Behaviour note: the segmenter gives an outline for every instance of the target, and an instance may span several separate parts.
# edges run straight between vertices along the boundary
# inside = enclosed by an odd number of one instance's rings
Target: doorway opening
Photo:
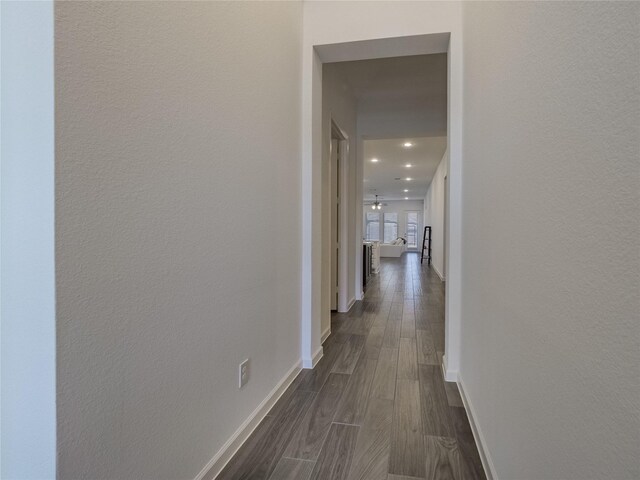
[[[397,61],[406,57],[423,55],[436,58],[443,53],[445,71],[443,104],[445,129],[438,135],[445,137],[447,156],[447,223],[450,234],[433,232],[446,243],[447,287],[445,302],[445,354],[442,361],[446,379],[451,382],[456,379],[459,360],[459,342],[461,293],[460,288],[460,236],[462,185],[461,170],[461,107],[462,79],[460,38],[453,39],[449,32],[395,38],[373,39],[326,45],[314,45],[303,53],[303,237],[302,354],[304,367],[312,368],[322,356],[322,341],[327,333],[324,320],[334,302],[339,312],[342,304],[363,299],[363,265],[365,261],[363,241],[367,235],[375,236],[376,225],[383,242],[385,222],[390,233],[396,223],[398,237],[409,240],[410,250],[419,252],[424,224],[428,225],[424,217],[425,208],[404,207],[399,210],[396,221],[383,211],[367,216],[362,207],[368,180],[363,176],[364,164],[371,159],[364,157],[364,142],[371,140],[402,140],[408,148],[413,146],[412,138],[439,136],[420,129],[407,128],[408,123],[415,124],[415,117],[404,122],[388,118],[383,121],[373,113],[365,119],[360,114],[366,99],[359,97],[354,101],[358,110],[357,119],[347,117],[348,102],[341,102],[329,109],[325,108],[325,76],[329,66],[371,60]],[[334,148],[339,154],[340,148],[326,132],[331,131],[332,118],[338,118],[342,125],[346,126],[355,163],[349,166],[349,200],[340,195],[334,200],[327,181],[345,184],[344,165],[336,160],[340,173],[332,177],[325,177],[326,153]],[[390,95],[385,104],[392,109],[409,103]],[[408,191],[412,189],[413,176],[406,174],[398,177]],[[346,272],[349,294],[343,298],[340,274]],[[334,208],[335,230],[328,219],[324,208]],[[349,235],[345,238],[345,218],[356,220],[349,222]],[[377,70],[381,74],[394,71],[394,65]],[[337,278],[337,288],[332,287],[331,277]],[[347,262],[342,262],[348,249]],[[347,213],[344,206],[347,202],[349,206]]]

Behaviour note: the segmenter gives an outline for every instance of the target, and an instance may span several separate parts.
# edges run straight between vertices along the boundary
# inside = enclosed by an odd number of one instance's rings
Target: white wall
[[[461,4],[457,2],[406,2],[346,1],[342,2],[304,2],[303,11],[302,77],[302,212],[303,216],[302,259],[302,324],[303,331],[302,354],[305,365],[311,365],[314,355],[320,351],[321,317],[320,285],[321,281],[321,211],[322,105],[322,62],[313,47],[319,45],[417,35],[451,33],[449,48],[449,77],[450,81],[448,118],[449,146],[451,161],[451,204],[452,258],[447,293],[454,301],[447,300],[447,347],[448,369],[456,373],[458,365],[460,271],[460,237],[462,176],[461,171],[462,45]],[[357,209],[356,238],[362,238],[361,210]],[[361,260],[356,261],[356,282],[361,282]],[[358,161],[357,178],[362,179],[362,166]],[[358,185],[357,198],[362,198],[362,188]],[[362,139],[358,138],[357,150],[361,147]]]
[[[428,189],[424,202],[424,224],[432,226],[432,267],[443,280],[445,276],[445,260],[444,256],[445,252],[444,246],[445,238],[445,177],[448,171],[448,150],[440,162]]]
[[[356,283],[355,275],[357,254],[355,230],[356,222],[356,155],[357,111],[356,100],[349,86],[340,74],[335,64],[325,64],[323,68],[322,91],[322,129],[323,225],[322,230],[324,258],[331,259],[331,209],[329,167],[330,162],[331,128],[332,119],[341,128],[348,138],[348,164],[343,166],[343,173],[341,181],[346,181],[347,196],[343,199],[342,211],[346,213],[348,227],[346,244],[348,261],[347,270],[346,293],[346,303],[350,304],[355,301]],[[330,297],[331,293],[330,276],[330,260],[323,261],[322,306],[322,328],[323,336],[330,328]]]
[[[1,403],[0,477],[4,479],[53,479],[56,467],[55,361],[54,201],[54,179],[53,2],[0,2],[1,40],[1,185],[2,231],[1,260]]]
[[[469,2],[464,5],[464,164],[463,307],[461,377],[500,479],[640,479],[640,406],[639,291],[640,186],[638,121],[640,109],[640,3],[572,3]]]
[[[118,2],[63,2],[56,4],[56,243],[58,347],[58,432],[59,478],[177,479],[194,478],[280,380],[300,360],[300,74],[301,4],[285,2]],[[251,381],[242,391],[237,388],[238,363],[251,357]]]

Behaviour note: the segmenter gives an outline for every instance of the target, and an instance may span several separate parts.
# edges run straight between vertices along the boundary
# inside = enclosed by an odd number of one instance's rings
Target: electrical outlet
[[[239,366],[239,388],[241,388],[245,385],[246,385],[249,380],[249,373],[250,375],[249,366],[249,359],[245,359]]]

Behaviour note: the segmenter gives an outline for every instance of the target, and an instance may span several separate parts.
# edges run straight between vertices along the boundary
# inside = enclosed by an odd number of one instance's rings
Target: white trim
[[[319,361],[323,356],[323,348],[324,347],[320,346],[313,355],[313,357],[311,358],[303,358],[302,363],[302,368],[307,369],[311,369],[315,367]]]
[[[303,366],[308,368],[306,364],[310,364],[315,351],[320,345],[322,308],[320,295],[322,282],[321,267],[321,212],[322,202],[321,195],[322,121],[322,64],[316,52],[311,48],[302,55],[303,76],[302,87],[302,163],[301,168],[302,214],[302,246],[301,257],[302,267],[301,290],[301,355],[303,359]]]
[[[340,146],[337,158],[339,166],[339,182],[337,186],[339,194],[339,224],[338,229],[339,233],[338,262],[338,270],[337,274],[338,284],[338,291],[337,310],[340,312],[346,312],[349,308],[347,304],[349,268],[348,242],[349,234],[349,211],[351,206],[349,202],[348,187],[350,181],[349,174],[350,141],[349,137],[339,124],[332,113],[330,117],[331,129],[331,140],[334,140],[334,133],[342,138],[336,138]],[[331,239],[332,247],[333,249],[333,239]],[[331,168],[333,168],[333,162],[331,162]],[[332,197],[332,209],[334,199]],[[332,156],[330,153],[330,158],[332,161]],[[334,145],[331,141],[330,146]]]
[[[321,339],[321,343],[323,344],[329,336],[331,333],[331,327],[329,326],[322,334]]]
[[[205,466],[195,478],[195,480],[208,480],[215,479],[263,419],[273,406],[295,379],[301,370],[301,363],[299,360],[284,376],[267,396],[249,416],[214,456]]]
[[[323,63],[364,60],[375,58],[383,58],[416,55],[422,55],[426,53],[446,53],[450,34],[448,32],[419,35],[403,36],[391,38],[380,38],[352,41],[339,44],[331,44],[319,45],[315,47]]]
[[[441,367],[442,367],[443,374],[445,381],[450,382],[457,382],[458,378],[458,371],[449,370],[447,366],[447,359],[445,354],[444,356],[443,354]]]
[[[462,289],[462,240],[463,236],[462,217],[463,184],[462,117],[463,70],[462,25],[456,24],[454,32],[451,33],[447,58],[448,62],[448,111],[447,120],[448,124],[447,147],[449,155],[449,162],[447,170],[448,218],[446,238],[448,243],[446,247],[446,257],[443,263],[446,267],[445,318],[445,349],[448,371],[458,371],[460,367],[462,303],[463,296]]]
[[[347,312],[352,308],[356,301],[355,297],[352,297],[349,301],[346,312]],[[364,292],[362,292],[362,296],[364,297]]]
[[[458,373],[458,379],[457,384],[463,404],[468,416],[473,436],[478,449],[479,455],[488,480],[498,480],[494,465],[490,456],[485,439],[476,420],[476,416],[475,411],[467,394],[460,374]]]
[[[442,273],[438,270],[432,262],[430,266],[436,273],[442,282],[445,282],[445,278]]]

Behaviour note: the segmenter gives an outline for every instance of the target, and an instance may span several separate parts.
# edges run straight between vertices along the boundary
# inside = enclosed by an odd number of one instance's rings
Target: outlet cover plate
[[[239,368],[239,388],[243,387],[248,383],[250,371],[249,370],[249,359],[247,359],[240,363]]]

